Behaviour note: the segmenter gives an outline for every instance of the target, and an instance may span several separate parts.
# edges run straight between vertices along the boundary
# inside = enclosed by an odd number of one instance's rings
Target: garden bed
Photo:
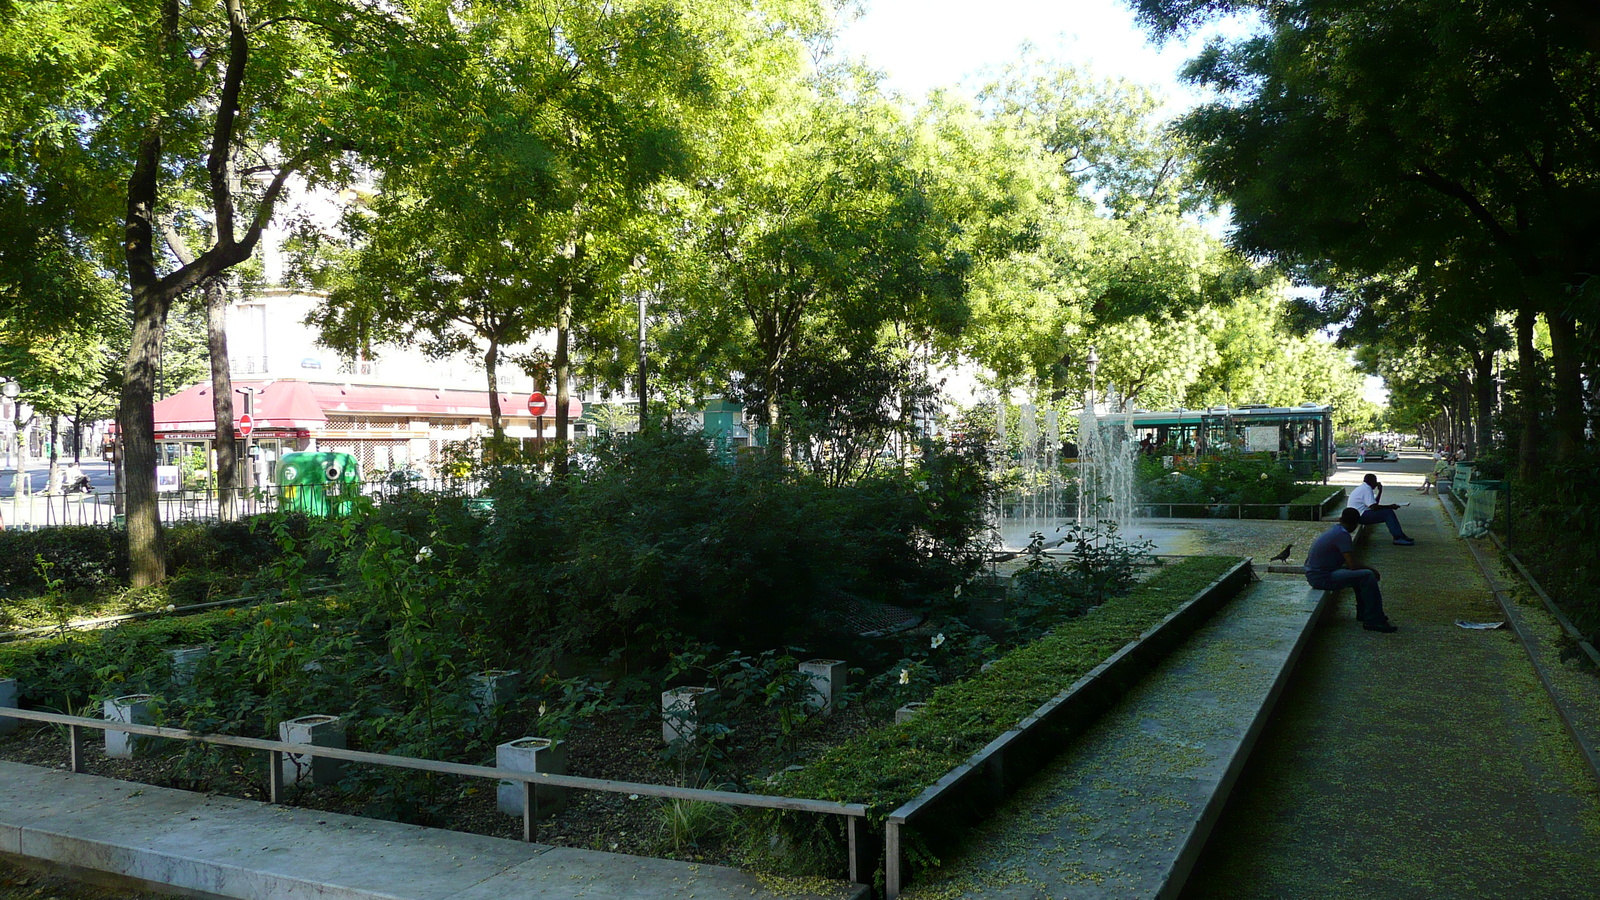
[[[907,757],[857,759],[867,769],[887,762],[900,786],[886,791],[857,780],[852,789],[883,811],[935,780],[977,746],[1036,706],[1034,694],[1052,693],[1163,617],[1233,560],[1195,559],[1166,568],[1126,596],[1113,598],[1088,615],[1067,621],[1047,637],[1013,651],[982,672],[938,689],[923,726],[939,723],[939,738],[915,737],[923,731],[882,727],[902,698],[853,696],[836,714],[793,717],[781,706],[747,703],[732,710],[719,726],[720,738],[691,754],[664,752],[659,711],[650,704],[662,684],[636,685],[627,705],[594,704],[589,714],[580,714],[590,687],[584,680],[551,677],[497,717],[441,716],[439,727],[451,730],[452,760],[491,765],[495,743],[548,731],[545,706],[566,702],[569,773],[592,777],[806,796],[822,793],[805,787],[844,757],[880,753],[885,738],[912,751]],[[97,697],[146,689],[178,698],[164,723],[227,733],[259,733],[237,716],[206,711],[218,697],[171,685],[164,650],[207,643],[229,648],[196,675],[231,679],[244,693],[233,702],[261,702],[249,685],[252,666],[310,682],[305,662],[329,658],[329,648],[359,639],[350,608],[337,597],[134,623],[118,628],[0,646],[0,674],[21,680],[27,705],[92,715]],[[709,804],[632,799],[625,795],[574,791],[566,811],[540,825],[540,842],[726,864],[750,863],[750,837],[770,832],[745,826],[770,819]],[[496,812],[493,785],[467,779],[370,770],[348,776],[344,786],[303,790],[291,802],[313,808],[382,817],[506,837],[520,836],[520,819]],[[212,747],[172,747],[148,760],[109,760],[94,746],[87,769],[93,774],[254,799],[267,797],[265,766],[261,755]],[[714,671],[729,694],[789,683],[772,674],[793,661],[769,655],[714,660],[702,653],[700,674]],[[0,758],[50,767],[66,767],[69,747],[56,729],[29,727],[0,743]],[[309,685],[311,695],[302,708],[255,714],[276,717],[326,711],[371,719],[383,709]],[[351,747],[429,757],[379,720],[353,726]],[[320,634],[335,642],[296,653],[296,639]],[[943,730],[958,707],[981,713],[954,730]],[[360,677],[340,681],[336,665],[329,676],[357,694],[370,689]],[[831,871],[840,858],[832,848],[821,861],[813,872]],[[443,708],[459,703],[461,694],[444,691],[435,700]],[[242,647],[256,654],[249,659],[227,656]]]
[[[866,804],[878,822],[966,763],[969,758],[1187,603],[1241,561],[1231,557],[1191,557],[1159,571],[1127,595],[1110,600],[1089,614],[1060,624],[1048,635],[1008,654],[974,676],[936,690],[925,709],[905,723],[877,728],[825,753],[810,764],[779,779],[775,788],[788,795]],[[840,838],[816,833],[827,824],[786,814],[770,814],[769,819],[799,859],[840,850]]]

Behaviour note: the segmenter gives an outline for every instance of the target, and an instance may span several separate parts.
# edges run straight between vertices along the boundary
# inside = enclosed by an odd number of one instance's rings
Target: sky
[[[1086,66],[1102,76],[1119,77],[1159,88],[1179,109],[1193,104],[1196,94],[1178,81],[1178,71],[1203,43],[1203,36],[1183,43],[1174,41],[1159,49],[1150,44],[1123,0],[866,0],[865,15],[845,26],[836,44],[839,50],[887,73],[889,86],[915,99],[935,87],[948,87],[1015,59],[1022,44],[1031,42],[1047,56]]]

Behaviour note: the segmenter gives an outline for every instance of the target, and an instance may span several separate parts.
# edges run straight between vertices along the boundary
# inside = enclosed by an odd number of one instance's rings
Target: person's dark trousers
[[[1405,535],[1394,510],[1372,507],[1361,513],[1360,522],[1366,525],[1382,523],[1386,525],[1394,539],[1407,539]]]
[[[1336,590],[1348,586],[1352,588],[1356,598],[1357,617],[1365,624],[1381,624],[1387,622],[1377,575],[1370,569],[1339,569],[1326,573],[1307,573],[1307,581],[1312,588],[1319,590]]]

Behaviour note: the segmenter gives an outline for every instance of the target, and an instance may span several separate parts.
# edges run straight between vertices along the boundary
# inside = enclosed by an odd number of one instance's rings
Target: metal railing
[[[0,518],[7,528],[23,530],[70,526],[111,526],[120,524],[126,494],[112,492],[0,496]],[[352,492],[380,503],[406,492],[417,491],[477,496],[484,485],[475,480],[433,478],[401,481],[385,479],[327,486],[329,497],[350,496]],[[221,490],[209,488],[159,493],[156,498],[161,522],[169,524],[186,521],[218,521],[221,517]],[[269,513],[284,505],[284,488],[273,488],[235,491],[235,501],[240,518]]]
[[[868,809],[860,804],[641,783],[578,776],[504,770],[498,768],[269,740],[189,731],[182,729],[126,723],[39,711],[0,707],[0,716],[68,727],[71,772],[85,772],[85,729],[122,732],[156,738],[198,742],[266,752],[269,770],[269,802],[281,803],[286,793],[283,772],[284,755],[300,758],[320,757],[350,762],[417,770],[431,773],[521,783],[523,794],[523,840],[532,842],[537,834],[538,796],[535,786],[588,790],[765,809],[805,812],[845,817],[848,841],[849,881],[865,884],[869,877],[875,849],[866,832]]]

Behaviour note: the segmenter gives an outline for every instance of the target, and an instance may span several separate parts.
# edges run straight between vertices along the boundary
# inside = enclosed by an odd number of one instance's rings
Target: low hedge
[[[1069,620],[1041,639],[1009,653],[975,676],[937,689],[924,710],[909,722],[878,728],[821,754],[810,765],[781,777],[775,790],[791,796],[867,804],[878,822],[1108,658],[1113,653],[1157,623],[1239,561],[1232,557],[1193,557],[1171,564],[1124,596],[1111,599],[1085,616]]]
[[[124,530],[95,526],[64,526],[33,531],[11,530],[0,531],[0,583],[13,594],[45,591],[45,585],[37,566],[41,558],[52,566],[51,577],[62,581],[62,588],[67,591],[109,588],[126,584],[128,577],[127,537]]]
[[[100,696],[157,688],[158,684],[146,683],[165,674],[168,663],[161,657],[164,650],[203,644],[220,639],[250,622],[250,617],[240,609],[224,609],[189,615],[159,618],[101,630],[71,632],[61,635],[0,645],[0,677],[17,679],[23,705],[65,711],[79,709]]]
[[[1327,507],[1335,495],[1343,498],[1344,488],[1334,488],[1318,483],[1296,483],[1301,491],[1290,499],[1279,502],[1245,502],[1242,512],[1233,500],[1178,502],[1162,502],[1150,501],[1142,514],[1154,518],[1206,518],[1287,519],[1297,521],[1316,521],[1328,512]]]
[[[0,530],[0,581],[12,594],[41,593],[47,589],[38,567],[39,558],[52,565],[49,576],[60,581],[63,592],[102,591],[126,587],[129,574],[126,530],[101,526],[59,526],[30,531]],[[250,574],[273,561],[279,550],[266,530],[254,530],[249,522],[179,522],[164,530],[172,573]],[[308,529],[304,517],[286,517],[289,533],[302,537]]]
[[[1316,521],[1341,507],[1347,492],[1344,488],[1332,488],[1322,484],[1310,485],[1301,495],[1289,501],[1290,510],[1289,518],[1296,521],[1303,520]],[[1315,507],[1311,510],[1305,510],[1304,507]]]

